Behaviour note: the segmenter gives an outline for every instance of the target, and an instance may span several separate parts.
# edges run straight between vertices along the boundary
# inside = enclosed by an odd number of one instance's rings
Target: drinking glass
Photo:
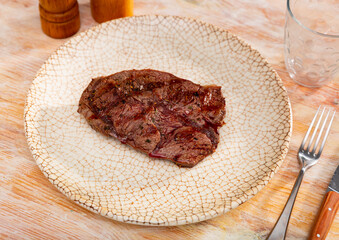
[[[287,7],[285,27],[285,64],[291,78],[299,84],[309,87],[320,87],[332,81],[338,81],[339,75],[339,0],[287,0]]]

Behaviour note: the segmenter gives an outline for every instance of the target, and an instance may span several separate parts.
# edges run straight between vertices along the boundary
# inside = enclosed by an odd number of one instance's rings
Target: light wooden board
[[[161,14],[187,16],[199,19],[229,30],[239,36],[261,52],[277,71],[283,80],[291,100],[294,118],[293,134],[288,155],[281,168],[268,185],[253,198],[237,208],[226,214],[204,222],[176,227],[148,227],[125,224],[107,219],[80,207],[58,192],[39,170],[28,149],[23,128],[23,113],[25,97],[31,82],[39,68],[52,52],[68,39],[56,40],[48,37],[41,32],[38,6],[38,0],[0,0],[0,217],[0,239],[265,239],[274,225],[287,199],[299,169],[299,165],[296,156],[299,145],[319,104],[329,104],[339,110],[339,106],[332,104],[338,92],[332,85],[317,89],[309,89],[296,85],[289,77],[284,66],[283,47],[283,30],[285,15],[285,1],[279,0],[238,1],[176,0],[135,0],[135,14]],[[298,195],[290,223],[287,239],[305,239],[309,236],[329,181],[339,161],[339,117],[337,116],[320,162],[307,173]],[[81,31],[97,24],[91,17],[89,1],[80,1]],[[331,228],[327,239],[339,239],[339,216],[337,216]]]

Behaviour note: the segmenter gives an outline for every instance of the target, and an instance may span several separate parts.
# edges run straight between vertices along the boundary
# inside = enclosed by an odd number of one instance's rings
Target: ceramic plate
[[[177,17],[163,16],[138,16],[104,23],[74,37],[52,54],[36,75],[27,97],[25,112],[26,135],[30,149],[38,165],[51,182],[68,197],[88,209],[118,221],[147,225],[178,225],[202,221],[224,213],[248,200],[266,185],[281,164],[288,150],[291,131],[291,111],[288,97],[281,80],[276,73],[259,53],[237,37],[226,31],[211,25],[195,20]],[[83,91],[93,78],[124,70],[149,68],[168,72],[202,85],[215,84],[222,86],[222,91],[226,101],[226,123],[220,130],[220,142],[216,151],[193,168],[181,168],[169,161],[153,159],[111,138],[106,137],[92,130],[84,118],[77,113],[79,99]]]

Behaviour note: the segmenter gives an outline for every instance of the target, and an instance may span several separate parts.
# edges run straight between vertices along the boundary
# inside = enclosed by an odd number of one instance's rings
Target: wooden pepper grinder
[[[133,0],[91,0],[91,10],[92,16],[95,20],[96,21],[100,23],[110,20],[118,18],[132,16],[133,14]]]
[[[63,38],[70,37],[78,31],[80,27],[80,23],[79,8],[77,0],[39,0],[39,9],[40,13],[41,25],[43,32],[47,35],[53,38]]]

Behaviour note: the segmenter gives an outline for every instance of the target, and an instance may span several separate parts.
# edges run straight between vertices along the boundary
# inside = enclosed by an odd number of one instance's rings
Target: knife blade
[[[339,166],[338,166],[335,172],[329,185],[327,189],[327,192],[331,191],[335,191],[335,192],[339,193]]]
[[[327,189],[327,192],[324,199],[315,225],[313,229],[313,231],[309,239],[312,240],[321,240],[325,239],[338,210],[339,206],[339,166],[338,166]]]

